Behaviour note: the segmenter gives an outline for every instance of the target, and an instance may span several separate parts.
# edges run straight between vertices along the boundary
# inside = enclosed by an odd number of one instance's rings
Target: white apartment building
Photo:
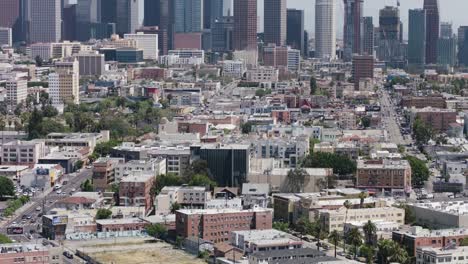
[[[32,166],[37,163],[39,159],[43,157],[47,154],[46,151],[45,143],[43,140],[21,141],[13,141],[3,144],[0,151],[1,155],[1,163],[5,165],[17,165]]]
[[[6,81],[6,98],[7,102],[10,106],[14,107],[22,102],[25,102],[27,97],[27,80],[18,78],[13,78],[11,79]]]
[[[247,81],[252,82],[278,82],[279,70],[274,68],[275,67],[257,67],[259,68],[252,69],[247,71]]]
[[[464,264],[468,263],[468,247],[457,247],[453,245],[448,245],[444,248],[418,247],[416,250],[416,264],[431,264],[435,263],[454,264]]]
[[[163,158],[155,158],[148,160],[131,160],[125,163],[120,163],[115,167],[115,171],[114,173],[116,182],[118,182],[123,178],[137,172],[144,174],[150,174],[154,176],[166,174],[166,160]]]
[[[315,54],[317,58],[331,60],[335,59],[336,47],[336,5],[335,0],[317,0],[315,6],[315,44],[316,54]]]
[[[343,230],[345,221],[350,222],[365,222],[369,220],[373,221],[378,220],[383,220],[397,223],[403,226],[404,222],[405,213],[404,209],[393,207],[359,208],[361,209],[346,209],[344,206],[336,210],[326,209],[318,211],[321,222],[328,233],[334,230],[341,231]]]
[[[126,39],[134,39],[136,42],[136,47],[143,50],[143,59],[148,60],[157,60],[158,58],[158,35],[156,34],[146,34],[142,32],[139,32],[135,34],[125,34],[124,37]]]
[[[222,71],[223,76],[226,76],[236,78],[241,78],[246,71],[245,63],[243,61],[239,60],[227,60],[223,61],[223,73]]]
[[[71,62],[58,62],[55,64],[56,72],[49,74],[49,93],[52,99],[52,103],[57,105],[62,104],[66,102],[72,102],[79,105],[79,63],[76,59]]]
[[[172,204],[177,203],[183,207],[192,208],[204,208],[207,201],[211,200],[211,194],[208,190],[207,192],[205,187],[189,186],[165,186],[161,191],[156,197],[154,203],[156,210],[156,214],[166,214],[170,213],[171,208]]]
[[[301,57],[300,50],[288,48],[287,55],[287,60],[288,70],[292,72],[296,72],[300,70],[300,63]]]

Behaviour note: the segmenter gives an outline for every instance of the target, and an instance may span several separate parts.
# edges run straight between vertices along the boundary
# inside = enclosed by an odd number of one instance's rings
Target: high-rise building
[[[377,40],[378,38],[378,43],[376,43],[377,49],[377,58],[382,61],[392,64],[396,61],[402,61],[402,47],[400,39],[401,26],[400,25],[400,13],[398,7],[387,6],[380,10],[379,15],[379,26]]]
[[[76,40],[76,32],[77,28],[76,23],[76,10],[77,4],[75,3],[73,4],[64,5],[63,13],[62,34],[62,40],[67,40],[72,41]]]
[[[37,42],[57,42],[61,40],[61,26],[62,22],[61,1],[59,0],[35,0],[31,2],[31,13],[30,36],[30,42],[34,43]]]
[[[304,38],[304,10],[292,9],[287,9],[287,34],[286,43],[294,49],[300,50],[303,57],[305,53],[305,46],[304,48],[305,43]]]
[[[78,0],[76,6],[76,39],[80,41],[86,41],[92,38],[92,29],[95,24],[101,23],[101,0]]]
[[[453,26],[451,22],[441,22],[440,29],[440,38],[448,38],[453,37]]]
[[[336,16],[335,0],[316,0],[315,17],[315,57],[323,59],[331,60],[335,59],[336,53]]]
[[[52,100],[52,103],[57,105],[62,104],[69,102],[79,104],[79,64],[78,60],[74,59],[73,61],[67,62],[57,62],[55,65],[56,72],[49,74],[49,94]]]
[[[426,24],[426,11],[422,9],[409,9],[409,20],[408,43],[408,66],[410,70],[415,71],[423,71],[426,60],[426,32],[425,28]]]
[[[139,4],[140,0],[117,0],[116,5],[116,32],[121,35],[128,33],[135,33],[139,26]]]
[[[264,41],[266,45],[272,43],[280,46],[286,44],[287,15],[286,6],[286,0],[265,0],[264,5]]]
[[[308,58],[310,56],[309,53],[309,34],[307,30],[304,30],[304,58]]]
[[[225,16],[215,20],[215,21],[212,25],[211,31],[212,35],[212,50],[216,52],[225,52],[233,50],[233,40],[234,22],[234,18],[231,16]]]
[[[161,36],[164,43],[163,47],[167,47],[167,49],[162,49],[162,54],[166,55],[169,50],[173,49],[175,28],[174,21],[174,1],[170,0],[160,0],[160,23],[159,27],[163,35]]]
[[[103,0],[105,1],[101,1],[101,21],[104,23],[117,23],[117,17],[116,19],[117,13],[117,0]]]
[[[257,50],[257,0],[235,0],[234,3],[234,38],[233,38],[235,50]]]
[[[136,42],[136,47],[143,50],[143,59],[148,60],[157,60],[158,58],[158,35],[156,34],[147,34],[140,32],[139,32],[135,34],[126,34],[124,35],[125,39],[134,39]]]
[[[212,29],[213,25],[217,19],[221,19],[224,16],[231,16],[233,15],[232,8],[232,0],[204,0],[204,28],[207,29]]]
[[[14,107],[21,103],[25,103],[27,96],[27,80],[26,80],[16,77],[6,81],[6,85],[5,87],[7,92],[6,96],[6,100],[8,104],[9,105],[13,107]]]
[[[437,52],[438,56],[437,60],[437,64],[452,67],[456,64],[457,56],[457,40],[453,34],[451,37],[444,37],[439,38],[437,48]]]
[[[13,43],[12,38],[12,29],[10,28],[4,27],[0,27],[0,46],[4,45],[11,46],[12,46]]]
[[[432,64],[437,62],[437,42],[439,38],[440,23],[439,12],[439,5],[438,0],[424,0],[424,9],[426,12],[426,63]]]
[[[374,55],[374,30],[373,17],[364,17],[362,23],[363,27],[362,34],[362,40],[361,51],[363,55]]]
[[[11,28],[12,32],[15,36],[13,38],[16,42],[20,37],[18,33],[21,33],[21,0],[0,0],[0,27]]]
[[[370,78],[371,80],[374,76],[374,57],[371,55],[354,55],[352,60],[353,66],[353,78],[355,86],[355,90],[359,90],[359,85],[361,80],[365,78]]]
[[[144,26],[159,26],[160,24],[160,0],[145,0],[144,3],[144,23],[143,21]]]
[[[459,47],[458,60],[460,65],[468,66],[468,26],[460,26],[458,30],[458,43]]]
[[[175,32],[178,33],[201,32],[203,28],[203,0],[174,0],[174,8]]]
[[[351,61],[353,54],[361,54],[361,26],[363,14],[363,4],[364,0],[344,0],[344,30],[343,28],[344,35],[343,39],[344,45],[344,52],[343,56],[345,61]]]

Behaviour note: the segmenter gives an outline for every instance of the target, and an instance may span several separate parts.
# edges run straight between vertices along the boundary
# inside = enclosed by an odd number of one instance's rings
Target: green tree
[[[77,169],[81,169],[83,167],[84,163],[82,160],[78,160],[75,164],[75,168]]]
[[[241,126],[241,130],[243,134],[250,134],[248,133],[252,132],[252,123],[250,122],[245,122],[247,123],[243,123]]]
[[[160,239],[162,239],[166,237],[168,232],[166,227],[163,225],[158,223],[156,224],[149,225],[146,229],[146,232],[151,236]]]
[[[369,245],[364,245],[359,248],[359,250],[360,256],[364,257],[366,259],[366,263],[369,264],[375,263],[373,262],[376,252],[375,248]]]
[[[93,192],[94,190],[94,188],[92,184],[91,180],[87,179],[85,181],[81,183],[80,187],[83,192]]]
[[[378,263],[387,264],[393,262],[395,262],[405,264],[409,262],[410,260],[409,256],[405,249],[404,249],[396,242],[392,240],[384,239],[382,239],[378,241],[377,246],[377,251]]]
[[[13,241],[7,236],[3,234],[0,234],[0,244],[4,244],[13,243]]]
[[[97,154],[99,158],[99,156],[106,156],[110,155],[112,149],[120,144],[122,142],[115,140],[109,140],[109,141],[96,144],[93,154]]]
[[[14,188],[14,184],[12,180],[6,177],[2,176],[0,176],[0,198],[2,198],[2,199],[6,196],[13,196],[15,195]]]
[[[366,192],[360,192],[358,196],[360,200],[360,208],[363,208],[363,206],[365,198],[369,197],[368,196],[368,193]]]
[[[417,145],[421,148],[422,148],[422,146],[426,145],[433,136],[433,132],[432,128],[418,117],[414,120],[413,127],[412,126],[413,131],[413,135]]]
[[[371,121],[371,120],[369,116],[365,116],[361,118],[361,123],[364,128],[366,128],[370,127]]]
[[[461,247],[466,246],[468,246],[468,238],[464,238],[460,243],[460,245]]]
[[[172,203],[170,209],[171,213],[174,214],[175,214],[175,212],[181,209],[181,205],[179,203],[175,202],[176,203]]]
[[[35,57],[35,63],[37,67],[42,67],[43,63],[43,60],[39,55]]]
[[[274,222],[273,223],[273,229],[279,230],[280,231],[287,232],[289,228],[289,224],[285,222],[276,221]]]
[[[365,235],[365,241],[367,245],[374,245],[376,239],[377,233],[377,228],[375,224],[370,220],[363,226],[363,230]]]
[[[337,246],[341,239],[341,236],[337,230],[334,230],[329,234],[328,239],[334,246],[334,255],[336,259],[337,251]]]
[[[96,214],[96,217],[95,217],[97,220],[102,219],[107,219],[111,218],[112,214],[112,211],[108,209],[101,208],[100,210],[99,208]]]
[[[407,204],[405,204],[401,203],[395,206],[402,209],[404,209],[405,213],[405,217],[404,221],[406,225],[414,225],[412,224],[416,223],[416,217],[414,213],[409,207]]]
[[[185,176],[186,180],[190,181],[191,178],[196,175],[207,175],[209,174],[208,169],[208,165],[207,161],[199,159],[192,162],[186,170],[185,172]]]
[[[352,207],[352,203],[348,200],[345,200],[344,204],[343,202],[343,205],[346,209],[344,223],[344,227],[347,223],[347,218],[349,209]],[[346,251],[347,235],[348,235],[345,231],[344,233],[344,240],[343,238],[344,243],[344,247],[343,248],[345,253]]]
[[[357,252],[358,247],[362,245],[362,239],[363,241],[362,235],[358,228],[353,228],[349,230],[347,236],[347,243],[354,247],[354,252],[355,256],[354,256],[356,259]]]
[[[425,162],[413,156],[406,156],[406,161],[407,159],[411,167],[412,177],[411,175],[412,181],[412,185],[416,187],[419,187],[423,185],[425,181],[429,180],[430,173],[429,169],[427,167]]]
[[[183,179],[179,176],[175,174],[167,174],[165,175],[158,175],[155,180],[151,189],[151,195],[154,196],[158,194],[165,186],[179,186],[184,183]]]
[[[213,190],[217,185],[217,183],[209,178],[207,175],[201,174],[195,174],[190,180],[188,184],[190,186],[200,186],[207,187],[211,190]]]
[[[352,174],[356,171],[357,165],[356,167],[356,162],[352,160],[345,156],[337,154],[331,153],[315,152],[308,155],[302,162],[302,166],[306,168],[332,168],[334,173],[341,175],[347,175]]]
[[[310,79],[310,94],[313,95],[317,92],[317,83],[316,78],[312,76]]]
[[[306,186],[310,180],[310,176],[305,169],[296,168],[290,170],[283,185],[281,186],[282,192],[294,193],[303,192],[304,188],[304,186]]]
[[[263,97],[266,95],[271,94],[271,89],[257,89],[255,93],[255,96],[262,98]]]

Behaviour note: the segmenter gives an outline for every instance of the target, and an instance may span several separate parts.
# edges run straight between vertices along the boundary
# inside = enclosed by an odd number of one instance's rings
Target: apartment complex
[[[226,242],[230,240],[231,236],[230,232],[234,231],[272,229],[272,215],[273,213],[271,209],[257,208],[250,210],[222,209],[198,209],[192,210],[186,209],[180,210],[176,212],[176,231],[177,235],[185,238],[190,237],[198,237],[216,243]]]
[[[119,192],[120,204],[126,206],[131,206],[144,207],[147,214],[152,207],[152,198],[150,192],[156,177],[151,174],[143,174],[139,173],[141,174],[135,175],[127,176],[121,179],[119,186]]]
[[[411,109],[411,125],[418,118],[431,127],[434,131],[439,132],[444,132],[448,129],[450,124],[456,123],[457,111],[453,109],[444,109],[428,107],[418,109]]]
[[[79,104],[79,63],[76,59],[71,62],[58,62],[55,64],[56,72],[49,74],[49,93],[53,104],[63,104],[67,102],[71,102],[75,104]]]
[[[103,191],[110,188],[111,184],[115,182],[116,179],[115,174],[115,169],[119,164],[123,162],[123,159],[117,158],[101,157],[93,163],[93,177],[92,175],[94,189],[98,191]]]
[[[24,141],[17,140],[2,144],[1,151],[1,164],[6,165],[18,165],[29,166],[31,167],[38,163],[38,160],[46,155],[46,150],[44,140],[40,140]]]
[[[15,108],[18,104],[27,102],[26,101],[27,95],[27,80],[18,78],[12,78],[14,79],[7,80],[5,85],[6,91],[6,100],[9,105]]]
[[[403,190],[407,192],[411,190],[411,168],[407,160],[396,160],[384,159],[382,160],[358,160],[357,164],[356,181],[356,188],[377,188],[391,190]]]

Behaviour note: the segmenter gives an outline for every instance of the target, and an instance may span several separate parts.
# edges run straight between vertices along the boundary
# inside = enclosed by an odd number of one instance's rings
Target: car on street
[[[61,194],[62,192],[59,188],[57,191],[56,189],[56,194]]]
[[[36,210],[37,211],[41,211],[41,207],[36,207],[35,211]]]

